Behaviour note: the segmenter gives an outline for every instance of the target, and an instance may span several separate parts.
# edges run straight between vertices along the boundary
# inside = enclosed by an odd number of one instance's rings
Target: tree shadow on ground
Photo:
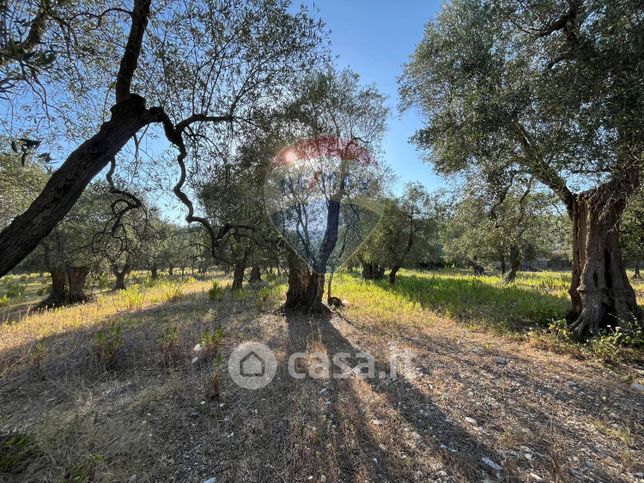
[[[350,452],[345,454],[346,458],[342,467],[341,481],[350,481],[365,474],[361,465],[366,463],[369,467],[369,474],[377,480],[393,481],[421,479],[440,476],[439,472],[444,469],[455,478],[471,481],[483,479],[497,473],[482,462],[483,457],[497,462],[501,457],[492,449],[476,440],[462,427],[453,421],[425,394],[403,377],[393,380],[377,377],[382,374],[389,374],[389,363],[376,355],[375,366],[376,378],[368,378],[330,379],[331,406],[338,421],[337,427],[341,427],[347,406],[353,407],[357,420],[344,423],[356,428],[357,433],[350,439],[344,439],[345,433],[337,430],[334,434],[338,448],[354,449],[358,440],[361,458],[351,458]],[[418,440],[418,447],[411,452],[424,452],[430,464],[413,460],[403,461],[390,452],[391,448],[384,449],[374,431],[374,424],[362,406],[365,392],[370,392],[384,401],[389,411],[393,411],[403,424]],[[297,352],[306,351],[312,340],[319,341],[330,356],[339,352],[346,352],[354,355],[363,352],[340,333],[331,321],[331,314],[313,318],[287,313],[289,337],[289,350]],[[458,440],[459,452],[450,451],[448,445],[451,440]],[[348,363],[353,366],[359,361],[353,356]],[[449,435],[449,440],[441,441],[441,435]],[[367,385],[355,384],[357,379]],[[426,473],[433,470],[433,475]],[[424,415],[419,412],[422,407]]]
[[[441,478],[443,469],[458,481],[477,481],[496,477],[496,472],[481,462],[484,457],[504,466],[499,478],[514,481],[530,473],[525,461],[518,470],[493,445],[493,438],[477,439],[468,426],[450,414],[420,382],[403,377],[396,379],[293,379],[288,372],[289,354],[314,350],[338,353],[376,352],[376,374],[389,371],[385,335],[376,328],[346,330],[350,322],[328,313],[316,318],[294,314],[260,314],[244,306],[229,311],[208,301],[190,301],[186,303],[164,304],[118,317],[127,329],[121,366],[108,374],[94,369],[92,348],[98,326],[48,337],[45,344],[55,351],[43,369],[45,378],[13,379],[0,388],[0,398],[6,411],[0,430],[58,406],[99,419],[106,428],[113,424],[143,438],[140,444],[149,446],[154,458],[138,475],[155,480],[202,481],[215,474],[219,481],[309,481],[320,481],[323,474],[328,481],[425,481]],[[203,318],[214,306],[217,324],[227,328],[225,356],[241,340],[254,339],[268,344],[276,353],[279,364],[275,379],[263,389],[250,392],[235,385],[224,370],[221,394],[213,400],[204,398],[203,376],[211,376],[213,365],[190,364],[190,351],[204,328],[212,323]],[[562,393],[516,369],[512,360],[507,367],[486,359],[496,356],[511,357],[508,353],[471,354],[466,362],[472,369],[463,374],[443,373],[446,377],[500,402],[517,430],[535,430],[553,419],[534,400],[524,401],[511,390],[499,393],[490,392],[478,379],[500,379],[511,376],[524,389],[541,392],[564,404],[574,403],[574,391]],[[455,345],[454,341],[403,331],[396,342],[413,344],[433,353],[448,367],[469,354],[469,348]],[[157,338],[168,325],[178,325],[182,362],[167,368],[157,363]],[[598,380],[596,390],[581,384],[589,399],[603,397],[610,389]],[[588,437],[585,431],[565,429],[566,442],[576,442]],[[19,374],[34,375],[28,360],[22,360],[11,377]],[[604,473],[597,467],[593,476],[604,481],[614,480],[615,473]],[[534,448],[545,453],[559,450],[546,440]],[[116,467],[124,456],[116,455],[105,463]],[[616,403],[596,410],[620,412]],[[19,347],[13,356],[24,358],[25,347]],[[70,439],[84,433],[69,428]],[[351,356],[349,363],[353,366],[359,359]],[[566,457],[575,451],[562,448]],[[138,447],[128,446],[124,455]],[[100,326],[109,327],[109,317]],[[105,451],[99,445],[91,452]]]

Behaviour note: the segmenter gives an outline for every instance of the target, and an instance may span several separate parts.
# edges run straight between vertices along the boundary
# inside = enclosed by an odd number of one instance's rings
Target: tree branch
[[[135,0],[132,15],[132,23],[124,53],[122,57],[117,77],[115,90],[116,94],[116,102],[119,103],[127,99],[130,94],[131,84],[137,65],[150,12],[151,0]]]

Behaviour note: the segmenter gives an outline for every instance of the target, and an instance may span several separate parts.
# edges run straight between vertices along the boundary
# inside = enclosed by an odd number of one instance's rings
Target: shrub
[[[142,308],[144,301],[144,295],[141,287],[137,286],[133,286],[121,292],[123,299],[128,310],[139,310]]]
[[[173,360],[176,354],[178,338],[177,326],[175,326],[165,328],[161,335],[157,338],[157,342],[161,355],[162,362],[165,364],[170,364]]]
[[[180,285],[172,285],[167,288],[164,292],[164,297],[165,301],[170,302],[175,302],[181,299],[183,295],[183,291]]]
[[[566,319],[557,319],[550,322],[548,326],[549,331],[558,339],[566,341],[570,341],[574,338],[568,327],[568,323]]]
[[[96,342],[96,357],[99,364],[106,370],[112,369],[115,365],[118,353],[123,344],[122,331],[121,326],[115,322],[113,322],[108,330],[102,329],[97,333]]]
[[[220,285],[218,281],[213,281],[212,286],[209,290],[208,293],[210,301],[211,300],[219,300],[224,297],[225,292],[225,288]]]
[[[32,362],[36,369],[40,369],[43,360],[46,353],[46,347],[44,339],[39,339],[34,346],[32,357]]]
[[[20,297],[22,296],[25,290],[26,286],[15,284],[11,284],[6,288],[5,297],[9,298],[13,298]]]
[[[223,327],[217,327],[211,334],[210,329],[206,329],[206,330],[202,335],[200,342],[202,349],[208,354],[218,354],[224,334]]]
[[[588,343],[590,350],[594,355],[608,361],[616,361],[620,359],[623,354],[623,348],[627,346],[641,347],[644,343],[644,333],[642,329],[636,321],[628,322],[622,321],[620,326],[613,329],[609,325],[608,329],[601,334],[589,340]]]
[[[9,302],[9,298],[5,295],[5,296],[0,297],[0,307],[4,307],[8,306]]]
[[[265,308],[269,301],[273,292],[269,287],[264,286],[257,290],[256,307],[261,310]]]
[[[97,283],[98,281],[98,288],[103,290],[108,288],[110,285],[110,280],[107,274],[101,274],[98,278]]]
[[[220,394],[221,378],[222,380],[221,371],[223,361],[223,357],[219,354],[216,359],[213,371],[207,374],[206,387],[206,399],[216,399]]]

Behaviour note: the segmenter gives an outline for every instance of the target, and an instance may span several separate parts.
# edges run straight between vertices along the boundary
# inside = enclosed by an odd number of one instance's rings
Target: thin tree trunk
[[[634,274],[633,278],[637,279],[641,279],[640,270],[640,262],[638,259],[635,263],[634,272]]]
[[[72,303],[85,302],[88,298],[83,292],[86,280],[89,273],[89,267],[72,267],[67,270],[67,274],[69,286],[69,302]]]
[[[251,270],[249,278],[249,283],[253,284],[258,283],[262,281],[261,276],[261,271],[259,266],[254,264],[251,268]]]
[[[396,283],[396,279],[397,273],[401,267],[399,266],[401,265],[393,265],[391,269],[389,275],[389,281],[392,285]]]
[[[153,280],[157,280],[158,278],[158,267],[155,265],[153,265],[150,270],[151,272],[151,279]]]
[[[510,248],[510,269],[504,277],[504,283],[510,283],[514,281],[516,277],[517,272],[521,266],[521,262],[520,251],[516,245],[512,245]]]
[[[575,197],[573,209],[573,269],[570,293],[573,308],[569,315],[570,327],[578,337],[582,338],[589,334],[596,335],[609,326],[616,327],[628,321],[637,320],[641,325],[641,315],[637,305],[634,291],[629,282],[621,256],[619,241],[618,222],[626,202],[611,192],[600,187],[580,194]]]

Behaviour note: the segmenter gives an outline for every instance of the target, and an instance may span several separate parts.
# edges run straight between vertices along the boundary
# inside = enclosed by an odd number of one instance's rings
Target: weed
[[[557,319],[551,321],[548,326],[549,332],[554,335],[557,340],[562,341],[569,342],[573,340],[573,336],[572,332],[568,329],[568,323],[566,319]]]
[[[144,299],[144,294],[140,286],[133,286],[121,292],[121,296],[123,297],[127,310],[139,310],[143,307]]]
[[[99,275],[97,280],[98,286],[99,289],[104,290],[110,287],[110,280],[107,274],[102,274],[100,275]]]
[[[37,371],[40,369],[46,353],[46,345],[44,339],[38,340],[34,346],[32,357],[32,362]]]
[[[206,377],[206,398],[212,400],[216,399],[219,396],[221,387],[222,373],[223,358],[220,354],[215,359],[213,371],[208,373]]]
[[[222,327],[218,327],[211,333],[209,328],[202,335],[200,342],[202,348],[206,354],[211,354],[218,355],[221,344],[223,338],[224,332]]]
[[[208,293],[209,299],[214,301],[222,299],[225,294],[225,288],[220,285],[218,281],[214,281],[212,282],[212,286],[209,290]]]
[[[178,332],[176,326],[171,326],[164,329],[162,333],[157,339],[157,343],[160,351],[162,363],[168,365],[170,365],[175,358],[178,340]]]
[[[6,287],[5,293],[5,297],[10,299],[11,298],[15,298],[22,297],[26,288],[26,286],[17,284],[11,284]]]
[[[171,303],[180,300],[183,296],[183,291],[180,285],[176,284],[177,285],[172,285],[166,288],[164,292],[163,296],[166,301]]]
[[[113,321],[109,329],[109,330],[102,329],[97,333],[96,340],[96,357],[99,364],[106,370],[114,368],[119,350],[123,344],[122,332],[121,325]]]
[[[274,291],[270,288],[265,286],[257,290],[256,301],[256,307],[260,310],[265,309],[269,302]]]
[[[644,332],[637,322],[630,322],[622,321],[621,325],[614,328],[610,327],[604,332],[588,341],[587,346],[592,355],[608,362],[616,362],[622,359],[624,348],[629,346],[636,347],[641,347],[644,343]]]
[[[30,434],[20,433],[8,433],[10,434],[0,435],[0,473],[18,473],[24,470],[35,457],[39,456],[39,452],[34,440]]]
[[[72,467],[65,476],[65,481],[76,482],[87,482],[94,481],[99,466],[104,460],[103,456],[99,454],[87,454],[81,462]]]

